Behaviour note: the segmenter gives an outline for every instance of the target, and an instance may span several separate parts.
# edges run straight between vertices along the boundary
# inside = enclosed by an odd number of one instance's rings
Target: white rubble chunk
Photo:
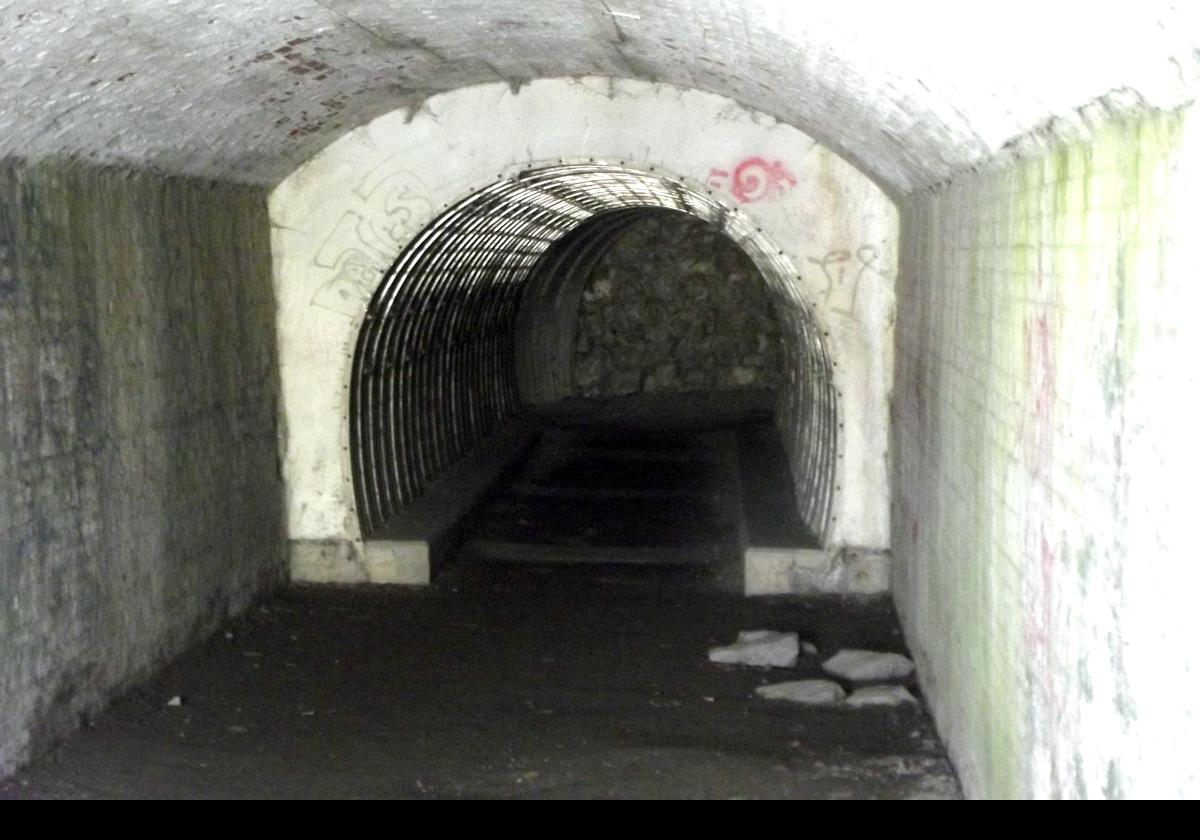
[[[814,705],[823,705],[840,703],[846,697],[845,692],[838,684],[830,680],[809,680],[793,681],[761,686],[755,689],[757,695],[768,700],[784,700],[796,703]]]
[[[818,649],[815,644],[806,641],[801,644],[802,651],[807,655],[812,656],[817,655]]]
[[[765,630],[740,632],[735,644],[711,649],[708,655],[711,662],[725,664],[736,664],[760,667],[792,667],[796,664],[799,654],[799,645],[798,634]]]
[[[839,652],[823,664],[823,670],[832,675],[855,682],[865,682],[907,678],[913,673],[915,666],[910,659],[900,654],[848,649]]]
[[[847,704],[855,707],[874,706],[895,706],[918,703],[917,699],[903,686],[895,685],[876,685],[856,689],[847,700]]]

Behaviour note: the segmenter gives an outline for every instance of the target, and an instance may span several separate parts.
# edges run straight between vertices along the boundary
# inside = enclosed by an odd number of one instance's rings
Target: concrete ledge
[[[773,548],[750,546],[744,550],[744,593],[748,596],[831,594],[854,595],[875,595],[887,593],[890,589],[891,558],[888,552],[843,548],[839,549]]]
[[[440,554],[450,543],[454,529],[488,491],[529,449],[538,437],[540,426],[524,420],[515,420],[508,423],[479,446],[474,452],[448,468],[430,485],[422,496],[397,514],[364,544],[372,555],[378,558],[401,556],[396,552],[407,551],[410,559],[403,562],[414,562],[423,545],[426,566],[432,568],[437,562]]]
[[[395,516],[372,538],[364,541],[346,540],[294,540],[289,543],[291,579],[297,582],[322,583],[365,583],[419,585],[429,585],[438,556],[452,541],[454,528],[488,490],[528,449],[537,438],[539,426],[525,421],[512,421],[490,438],[473,453],[450,467],[429,487],[424,495]]]
[[[428,543],[420,541],[374,541],[363,544],[363,562],[371,582],[378,583],[417,585],[427,585],[431,578],[430,548]]]
[[[352,584],[359,583],[425,585],[430,582],[430,566],[428,545],[420,541],[386,541],[359,543],[348,541],[292,541],[289,545],[291,579],[295,582]]]

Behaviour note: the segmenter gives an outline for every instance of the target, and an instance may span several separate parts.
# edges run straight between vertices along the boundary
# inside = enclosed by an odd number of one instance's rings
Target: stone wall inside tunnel
[[[571,377],[576,395],[591,398],[655,392],[750,387],[777,388],[783,384],[785,367],[780,326],[766,283],[750,258],[718,230],[698,220],[675,214],[655,214],[626,227],[597,259],[582,290]]]
[[[522,87],[482,85],[432,97],[420,109],[387,115],[344,136],[280,184],[271,195],[285,438],[285,468],[293,576],[306,580],[399,580],[404,574],[380,572],[366,558],[359,512],[355,508],[350,409],[356,349],[379,285],[400,253],[417,260],[447,210],[544,167],[606,165],[642,172],[648,183],[663,179],[729,217],[724,226],[765,245],[756,260],[788,267],[779,291],[790,297],[828,359],[838,408],[836,445],[814,454],[837,460],[827,541],[831,551],[848,544],[876,550],[887,547],[886,413],[891,371],[892,284],[897,230],[895,208],[876,184],[803,133],[712,94],[635,81],[587,78],[538,80]],[[574,323],[579,307],[568,295],[543,323]],[[787,450],[806,456],[804,427],[784,423]],[[792,356],[784,367],[787,387],[807,387]],[[561,357],[554,328],[542,355]],[[544,397],[523,378],[521,397]],[[671,206],[649,192],[647,206]],[[795,319],[785,330],[795,334],[804,325]],[[541,390],[556,399],[558,385]]]
[[[48,746],[102,706],[106,699],[246,607],[255,594],[283,582],[283,504],[276,445],[277,380],[266,202],[263,190],[60,162],[0,164],[0,777]]]
[[[1195,603],[1200,576],[1196,562],[1194,492],[1200,447],[1196,359],[1200,358],[1197,221],[1200,215],[1200,132],[1194,111],[1116,120],[1099,104],[1081,114],[1092,129],[1082,138],[1049,142],[903,203],[893,435],[895,594],[937,720],[970,796],[1109,797],[1200,796]]]

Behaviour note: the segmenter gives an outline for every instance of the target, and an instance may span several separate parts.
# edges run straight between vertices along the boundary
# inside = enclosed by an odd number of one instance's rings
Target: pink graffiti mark
[[[1050,648],[1054,632],[1056,590],[1055,577],[1056,555],[1045,535],[1044,529],[1040,529],[1040,553],[1041,591],[1039,595],[1040,616],[1034,620],[1038,628],[1035,636],[1037,643],[1035,651],[1041,664],[1037,675],[1048,706],[1056,715],[1061,715],[1063,708],[1063,698],[1059,689],[1058,678],[1052,665]]]
[[[1050,643],[1052,614],[1050,594],[1053,583],[1054,554],[1041,526],[1035,528],[1027,524],[1025,536],[1026,552],[1032,554],[1031,561],[1037,560],[1039,576],[1027,580],[1031,587],[1026,598],[1023,620],[1023,634],[1025,646],[1038,668],[1044,667]]]
[[[1053,452],[1053,415],[1056,396],[1056,385],[1057,373],[1052,334],[1047,316],[1043,311],[1033,319],[1026,319],[1024,333],[1024,358],[1029,384],[1029,395],[1032,402],[1024,428],[1026,465],[1032,475],[1037,478],[1050,463]]]
[[[749,203],[777,198],[796,185],[797,180],[784,166],[780,161],[769,162],[759,157],[751,157],[741,162],[734,170],[731,193],[739,203]]]
[[[736,201],[745,204],[776,199],[781,197],[789,190],[797,185],[797,179],[781,161],[769,161],[759,156],[753,156],[740,161],[733,170],[731,175],[729,170],[715,167],[710,169],[708,176],[708,184],[715,188],[723,189],[727,187]]]

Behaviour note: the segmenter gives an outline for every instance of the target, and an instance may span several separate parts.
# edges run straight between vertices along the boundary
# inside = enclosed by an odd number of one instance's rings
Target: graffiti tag
[[[402,247],[432,215],[434,205],[428,197],[428,190],[413,173],[393,170],[385,163],[366,176],[352,192],[358,206],[347,210],[339,219],[318,250],[312,262],[315,267],[332,271],[332,276],[316,290],[311,300],[312,305],[353,317],[360,313],[379,282],[382,270],[397,258]]]
[[[732,169],[710,168],[707,181],[710,186],[719,189],[727,189],[736,201],[743,204],[774,200],[783,197],[789,190],[797,185],[797,178],[779,161],[769,161],[756,155],[743,160]]]
[[[819,268],[825,285],[818,295],[832,312],[853,319],[859,289],[864,276],[869,272],[886,277],[887,271],[877,264],[881,256],[880,249],[873,245],[863,245],[853,252],[845,249],[834,249],[819,258],[808,257],[808,261]],[[835,296],[844,306],[834,305]]]

